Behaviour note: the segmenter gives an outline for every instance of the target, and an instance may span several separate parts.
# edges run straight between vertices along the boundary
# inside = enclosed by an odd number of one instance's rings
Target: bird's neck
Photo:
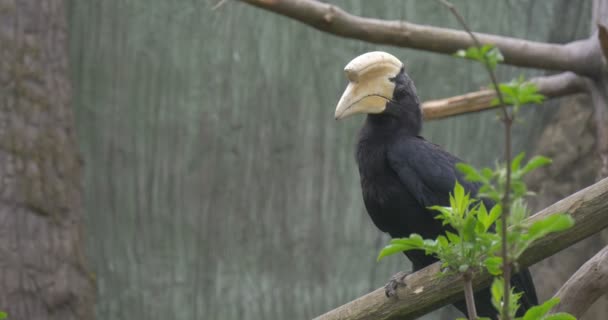
[[[415,108],[410,108],[406,111],[402,110],[397,114],[369,114],[367,117],[366,125],[375,132],[381,132],[389,135],[393,135],[397,133],[405,134],[411,136],[419,136],[422,128],[422,115],[419,107]]]

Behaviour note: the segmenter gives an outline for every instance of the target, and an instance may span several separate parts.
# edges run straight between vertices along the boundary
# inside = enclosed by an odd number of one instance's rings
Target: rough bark
[[[459,275],[439,278],[440,261],[407,277],[405,281],[406,286],[398,288],[398,299],[392,299],[386,298],[383,287],[316,318],[316,320],[395,319],[413,319],[462,297],[462,280]],[[517,262],[520,267],[527,267],[571,245],[600,231],[608,226],[608,178],[597,183],[574,194],[546,208],[528,219],[529,222],[557,213],[567,212],[575,219],[575,226],[563,232],[551,234],[533,243]],[[484,272],[478,272],[473,279],[474,289],[490,284],[491,276]]]
[[[577,190],[587,187],[596,181],[598,171],[601,167],[600,159],[596,152],[596,132],[590,95],[575,95],[567,98],[549,102],[549,108],[556,110],[550,122],[537,141],[537,147],[529,154],[538,154],[547,156],[553,160],[552,165],[538,170],[530,174],[527,180],[529,189],[537,192],[537,196],[530,199],[530,209],[535,210],[543,208]],[[583,264],[608,244],[608,229],[605,230],[574,245],[536,264],[531,268],[540,301],[544,301],[552,297],[560,288]],[[608,297],[603,296],[578,320],[604,320],[608,311]]]
[[[561,312],[567,312],[580,319],[591,306],[604,294],[608,293],[608,245],[582,266],[560,289],[554,296],[560,298],[560,303],[552,310],[554,313]]]
[[[240,0],[251,5],[283,15],[299,21],[320,30],[343,37],[359,39],[373,43],[383,44],[418,49],[446,54],[453,54],[458,50],[473,46],[473,41],[466,32],[457,30],[415,24],[404,21],[389,21],[355,16],[334,5],[314,0]],[[498,47],[504,56],[504,63],[524,67],[555,70],[570,71],[583,75],[598,75],[604,64],[601,56],[599,43],[595,37],[562,45],[538,42],[487,34],[475,33],[482,44],[492,44]]]
[[[0,0],[0,258],[0,308],[8,313],[10,319],[93,319],[93,287],[92,275],[86,268],[83,256],[81,188],[81,165],[73,129],[74,119],[71,108],[71,86],[68,77],[67,25],[65,0],[40,1],[36,0],[13,1]]]

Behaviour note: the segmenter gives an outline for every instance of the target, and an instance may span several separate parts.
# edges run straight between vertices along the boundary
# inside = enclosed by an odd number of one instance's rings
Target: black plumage
[[[455,164],[462,161],[419,135],[422,127],[422,117],[419,100],[413,82],[402,68],[398,75],[390,79],[395,85],[393,96],[382,113],[368,115],[360,134],[356,155],[360,173],[363,196],[366,208],[375,225],[392,237],[406,237],[415,232],[426,238],[434,238],[446,231],[439,220],[434,219],[436,212],[428,210],[428,206],[436,205],[449,206],[449,195],[457,179],[467,191],[476,194],[478,186],[465,180],[455,168]],[[520,314],[530,307],[537,304],[537,298],[529,271],[525,269],[514,275],[512,283],[516,291],[524,291],[521,301]],[[476,303],[479,316],[496,317],[488,288],[476,293]],[[425,255],[422,251],[410,251],[405,254],[412,261],[414,272],[437,261],[434,257]],[[466,313],[464,301],[455,304],[457,308]],[[487,201],[488,209],[493,204]]]

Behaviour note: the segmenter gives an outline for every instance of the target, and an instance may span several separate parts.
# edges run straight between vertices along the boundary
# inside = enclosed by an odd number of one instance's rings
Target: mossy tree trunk
[[[0,0],[0,309],[7,312],[10,319],[68,319],[93,320],[93,294],[92,275],[87,270],[84,263],[82,230],[83,222],[81,175],[81,162],[77,150],[71,104],[72,89],[68,77],[67,25],[65,1],[61,0]]]

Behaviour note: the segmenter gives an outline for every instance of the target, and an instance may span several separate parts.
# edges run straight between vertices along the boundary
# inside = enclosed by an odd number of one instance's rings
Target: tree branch
[[[588,309],[592,306],[594,302],[604,294],[608,292],[608,245],[582,266],[560,289],[555,296],[560,298],[560,303],[553,311],[554,313],[561,312],[567,312],[580,319]]]
[[[487,89],[466,94],[438,100],[427,101],[422,104],[423,113],[425,120],[434,120],[461,114],[476,112],[497,107],[491,105],[491,100],[497,96],[495,90]],[[587,84],[583,78],[571,72],[566,72],[559,74],[550,76],[534,78],[529,81],[536,85],[540,93],[549,98],[554,98],[579,93],[587,92]]]
[[[316,320],[337,320],[375,319],[379,320],[394,319],[413,319],[440,307],[462,298],[462,280],[459,275],[450,276],[439,278],[440,263],[436,263],[405,278],[406,286],[397,289],[398,298],[386,298],[383,287],[316,318]],[[548,207],[528,219],[529,223],[552,214],[567,212],[575,219],[575,225],[571,228],[562,232],[548,235],[531,245],[518,262],[520,267],[527,267],[575,243],[600,231],[608,226],[608,178],[597,183],[574,194]],[[489,285],[491,278],[486,272],[474,274],[473,285],[477,289]]]
[[[450,29],[415,24],[404,21],[395,20],[389,21],[362,17],[353,15],[334,5],[312,0],[240,0],[246,3],[296,20],[322,31],[343,37],[357,39],[373,43],[383,44],[418,49],[446,54],[454,54],[457,50],[467,48],[473,45],[473,41],[466,32]],[[598,75],[604,66],[600,51],[598,40],[594,37],[565,44],[553,44],[524,40],[515,38],[479,33],[475,33],[481,44],[492,44],[499,48],[505,59],[503,63],[515,66],[564,71],[571,71],[581,75],[592,76]]]

